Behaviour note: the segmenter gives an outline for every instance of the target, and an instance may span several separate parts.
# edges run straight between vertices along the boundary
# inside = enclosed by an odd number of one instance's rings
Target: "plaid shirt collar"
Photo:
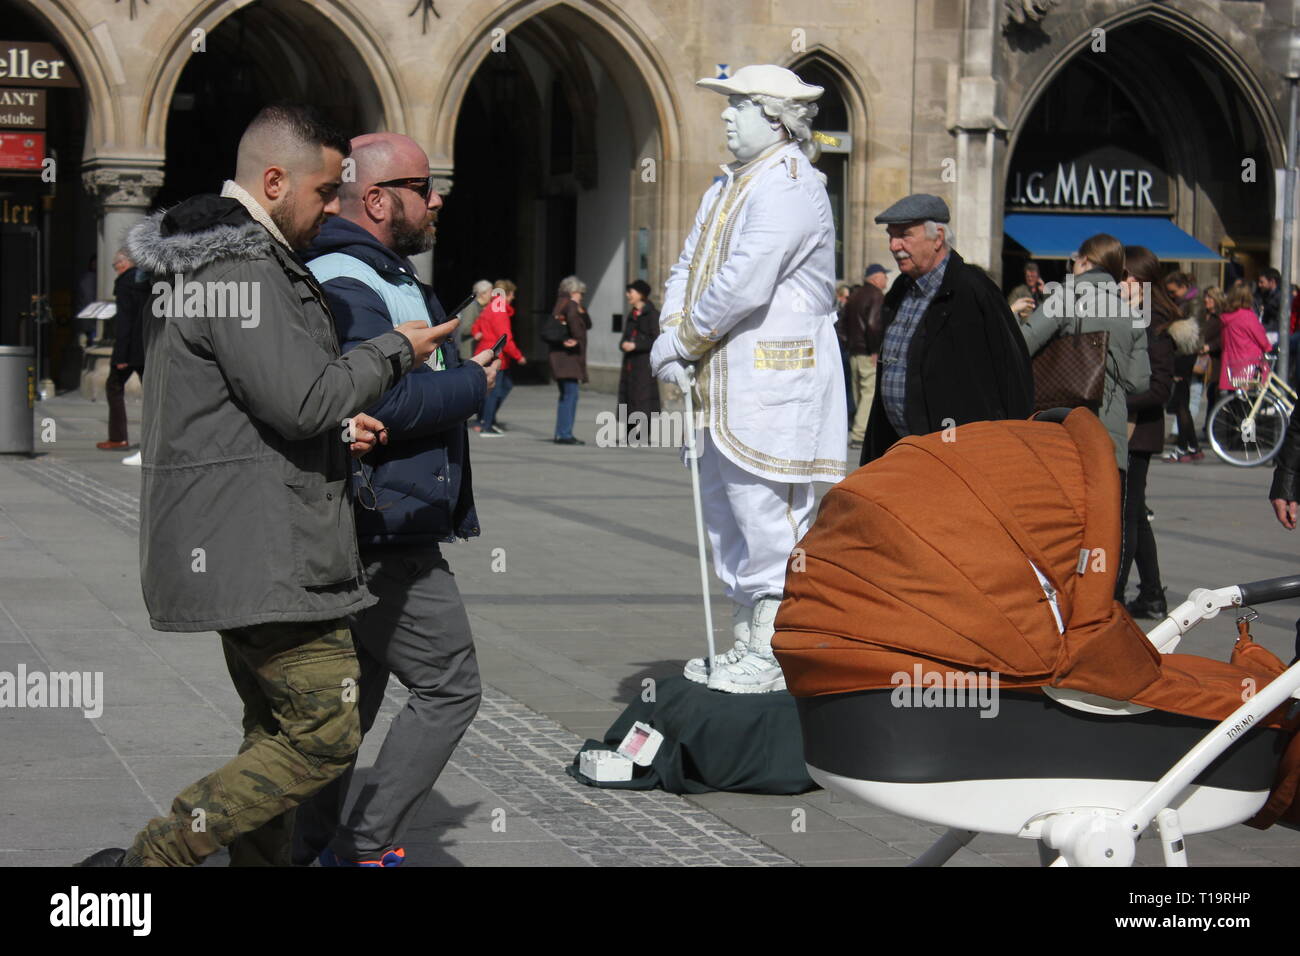
[[[951,254],[950,250],[937,266],[913,281],[907,292],[908,296],[914,296],[928,300],[934,296],[942,282]]]

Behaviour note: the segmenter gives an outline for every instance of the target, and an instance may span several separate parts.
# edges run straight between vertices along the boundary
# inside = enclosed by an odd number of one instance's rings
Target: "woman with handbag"
[[[1146,333],[1119,299],[1119,287],[1124,271],[1124,248],[1118,239],[1106,234],[1096,234],[1082,243],[1071,264],[1073,301],[1063,301],[1071,285],[1049,284],[1049,294],[1020,327],[1030,353],[1034,358],[1036,390],[1040,387],[1040,376],[1055,342],[1072,335],[1093,344],[1105,340],[1104,351],[1096,353],[1093,360],[1104,368],[1096,411],[1113,440],[1118,470],[1125,472],[1128,466],[1128,420],[1127,395],[1147,390],[1150,374]],[[1096,367],[1082,371],[1100,372]]]
[[[1200,449],[1190,405],[1192,383],[1196,380],[1195,368],[1202,346],[1201,330],[1193,313],[1194,301],[1182,305],[1179,315],[1166,322],[1168,334],[1175,346],[1173,393],[1169,409],[1175,416],[1177,428],[1177,439],[1175,448],[1164,456],[1166,461],[1186,463],[1203,460],[1204,454]],[[1177,308],[1177,300],[1164,296],[1154,295],[1157,312],[1173,303]],[[1152,280],[1145,268],[1151,264],[1142,257],[1141,264],[1143,271],[1137,274],[1140,282],[1159,281],[1159,273]],[[1126,261],[1126,267],[1133,273],[1133,267]],[[1161,284],[1162,291],[1167,291],[1167,285]],[[1160,262],[1151,254],[1158,268]]]
[[[1161,262],[1148,248],[1128,245],[1125,249],[1125,274],[1121,293],[1132,306],[1146,305],[1151,318],[1147,328],[1150,377],[1147,389],[1127,396],[1131,429],[1128,446],[1129,461],[1125,476],[1122,552],[1115,585],[1114,599],[1123,604],[1130,567],[1136,561],[1139,578],[1138,596],[1126,606],[1133,617],[1163,617],[1166,612],[1166,599],[1161,580],[1156,543],[1146,511],[1146,489],[1151,457],[1163,451],[1165,432],[1164,407],[1174,389],[1179,346],[1175,327],[1186,320],[1161,280]],[[1196,340],[1186,357],[1194,361]],[[1150,294],[1150,303],[1142,302]]]
[[[592,323],[581,303],[587,287],[577,276],[568,276],[560,282],[555,305],[546,330],[542,336],[548,343],[550,369],[559,389],[554,443],[569,445],[582,445],[586,443],[572,436],[580,383],[588,381],[586,362],[587,332]]]

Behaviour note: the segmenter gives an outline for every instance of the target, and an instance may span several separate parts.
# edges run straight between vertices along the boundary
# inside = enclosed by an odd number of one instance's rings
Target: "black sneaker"
[[[553,443],[567,445],[585,445],[585,442],[573,437],[569,437],[567,438],[555,438]]]
[[[1162,619],[1167,615],[1167,604],[1163,588],[1156,597],[1144,597],[1140,595],[1125,606],[1133,618]]]
[[[107,848],[97,852],[77,863],[75,867],[122,867],[126,852],[123,848]]]

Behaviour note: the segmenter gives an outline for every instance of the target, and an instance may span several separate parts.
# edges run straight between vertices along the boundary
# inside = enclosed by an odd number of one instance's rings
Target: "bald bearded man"
[[[479,535],[471,485],[467,423],[493,384],[500,364],[489,348],[463,363],[453,340],[446,341],[430,363],[407,376],[365,411],[387,426],[388,444],[355,463],[353,481],[357,532],[368,585],[380,602],[357,615],[351,625],[361,669],[359,704],[363,735],[371,727],[381,706],[390,673],[409,690],[406,704],[390,725],[374,765],[346,817],[341,816],[352,773],[337,778],[298,811],[294,859],[300,864],[394,866],[405,860],[402,837],[476,713],[480,697],[479,675],[468,616],[440,544]],[[344,353],[406,321],[443,322],[443,306],[418,278],[408,257],[432,249],[441,197],[432,187],[427,156],[415,141],[395,133],[376,133],[351,140],[355,176],[340,186],[340,215],[327,221],[305,256],[324,291]]]

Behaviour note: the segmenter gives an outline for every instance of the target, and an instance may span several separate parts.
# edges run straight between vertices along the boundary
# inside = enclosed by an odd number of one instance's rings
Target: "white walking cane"
[[[705,540],[705,533],[703,520],[693,400],[694,376],[688,373],[689,382],[683,391],[686,415],[686,425],[685,429],[687,453],[689,460],[696,525],[701,584],[703,597],[707,650],[705,661],[705,672],[711,676],[715,652]]]

